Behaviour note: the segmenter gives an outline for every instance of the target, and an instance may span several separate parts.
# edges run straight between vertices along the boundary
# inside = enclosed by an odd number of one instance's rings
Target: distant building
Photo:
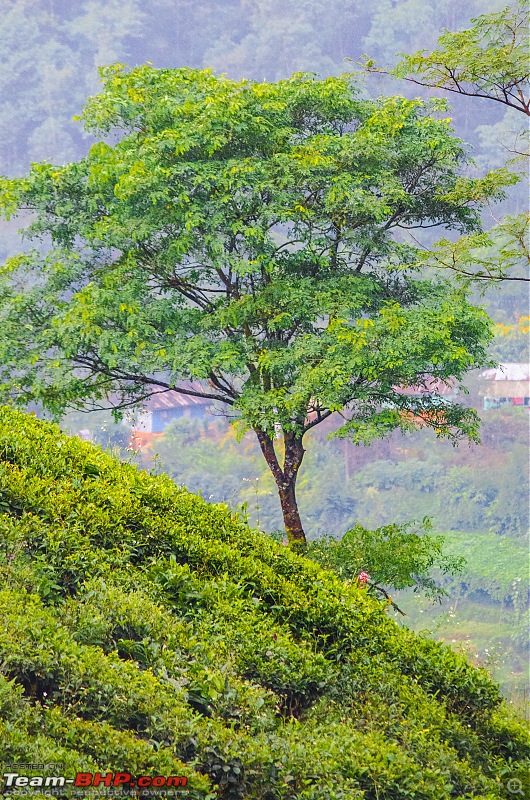
[[[440,404],[449,403],[456,399],[458,392],[458,387],[452,380],[447,384],[440,380],[433,378],[427,378],[424,385],[412,386],[404,388],[398,388],[397,391],[401,394],[419,398],[424,397],[428,398],[435,397],[440,397]]]
[[[505,363],[496,368],[484,371],[481,375],[482,384],[479,392],[483,399],[483,405],[484,409],[498,408],[502,406],[517,406],[530,407],[530,365],[526,363]]]
[[[184,417],[193,418],[203,418],[213,403],[210,399],[183,394],[176,391],[169,390],[152,395],[146,403],[143,410],[137,417],[134,427],[134,432],[143,433],[161,433],[175,419]],[[191,386],[185,388],[197,388]]]
[[[416,412],[401,410],[402,417],[412,420],[418,420],[422,425],[434,414],[436,409],[440,410],[445,407],[450,406],[458,395],[458,388],[453,381],[447,384],[442,381],[432,377],[426,377],[424,384],[405,387],[394,386],[393,389],[399,394],[407,396],[411,398],[423,399],[429,402],[429,408],[418,408]],[[396,408],[395,402],[386,402],[381,405],[386,408]]]

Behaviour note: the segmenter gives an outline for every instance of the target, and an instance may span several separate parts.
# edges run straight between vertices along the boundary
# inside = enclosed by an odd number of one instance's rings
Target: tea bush
[[[387,604],[247,526],[222,505],[212,505],[174,485],[168,477],[145,474],[33,417],[4,408],[0,412],[0,614],[0,755],[6,763],[63,763],[70,777],[77,771],[110,771],[185,776],[189,783],[177,790],[182,797],[227,800],[450,800],[454,798],[493,800],[509,797],[505,781],[522,773],[530,751],[526,727],[505,709],[494,681],[447,647],[403,629],[389,617]]]

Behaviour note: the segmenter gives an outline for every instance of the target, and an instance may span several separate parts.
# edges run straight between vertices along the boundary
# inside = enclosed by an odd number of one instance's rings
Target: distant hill
[[[0,412],[0,747],[4,771],[16,772],[15,764],[60,764],[69,779],[79,772],[183,777],[188,784],[173,790],[179,798],[281,800],[492,800],[510,797],[509,787],[525,786],[524,757],[530,754],[525,728],[500,701],[498,686],[483,672],[449,649],[400,627],[386,615],[386,606],[259,533],[250,530],[224,507],[212,505],[178,487],[167,477],[151,476],[36,418],[4,408]],[[137,797],[139,788],[126,786],[129,794]],[[42,774],[38,767],[20,774]],[[64,798],[75,790],[64,787]]]

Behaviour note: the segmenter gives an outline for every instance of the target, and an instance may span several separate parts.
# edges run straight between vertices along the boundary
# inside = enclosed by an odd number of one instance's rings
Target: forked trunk
[[[296,497],[296,485],[297,475],[303,459],[304,451],[301,438],[297,438],[293,433],[286,434],[284,439],[285,453],[283,468],[279,463],[272,438],[264,431],[256,430],[261,449],[277,485],[288,542],[293,547],[303,549],[306,545],[306,539],[299,513]]]

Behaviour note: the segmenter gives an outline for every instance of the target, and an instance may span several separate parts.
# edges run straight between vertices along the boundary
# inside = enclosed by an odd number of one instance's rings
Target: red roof
[[[444,396],[451,396],[455,394],[457,390],[456,386],[450,383],[448,385],[440,380],[429,378],[426,381],[425,386],[421,385],[402,388],[398,387],[394,387],[402,394],[409,395],[413,395],[434,394]]]
[[[212,404],[212,399],[185,394],[172,390],[167,390],[153,394],[145,404],[145,409],[149,412],[166,409],[180,408],[196,406],[208,406]],[[196,391],[206,391],[200,384],[190,384],[183,385],[183,388]]]

